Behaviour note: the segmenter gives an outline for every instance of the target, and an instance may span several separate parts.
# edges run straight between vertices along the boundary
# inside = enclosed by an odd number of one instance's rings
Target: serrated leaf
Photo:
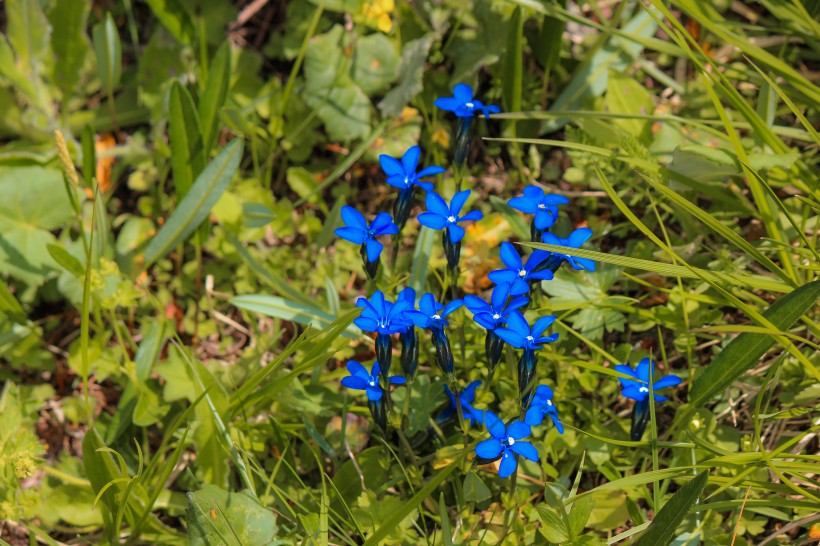
[[[659,511],[645,533],[640,537],[634,546],[666,546],[672,541],[675,531],[703,491],[708,479],[708,471],[704,471],[684,485]]]
[[[693,408],[701,407],[713,397],[721,393],[745,372],[757,363],[762,355],[775,343],[776,338],[766,334],[746,332],[739,335],[734,339],[720,352],[706,369],[695,381],[690,392],[689,401]],[[814,281],[800,287],[777,300],[762,316],[782,331],[788,330],[803,314],[816,305],[820,294],[820,281]]]
[[[211,209],[228,186],[239,165],[243,149],[243,141],[238,138],[230,142],[202,172],[191,189],[174,212],[151,241],[145,251],[145,267],[149,266],[187,238],[208,215]]]

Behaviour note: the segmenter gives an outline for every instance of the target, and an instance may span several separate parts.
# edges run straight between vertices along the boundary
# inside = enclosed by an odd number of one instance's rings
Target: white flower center
[[[511,446],[515,444],[515,439],[511,437],[509,437],[508,436],[507,441],[508,446]]]
[[[649,391],[650,390],[646,387],[640,387],[639,390],[639,392],[644,393],[648,393]]]
[[[431,318],[435,320],[440,320],[441,318],[441,316],[437,314],[436,314],[431,317]]]
[[[408,185],[409,183],[409,177],[405,177],[404,180],[405,185]]]
[[[521,269],[518,274],[521,278],[525,277],[527,273],[525,269]]]
[[[538,208],[542,210],[544,210],[546,209],[546,205],[542,203],[538,205]]]
[[[452,215],[447,218],[447,221],[451,223],[455,223],[456,222],[456,218]]]
[[[553,404],[551,400],[547,400],[547,405],[552,406],[553,406]]]
[[[472,108],[474,107],[474,103],[472,102],[468,102],[464,104],[468,108]]]
[[[531,341],[530,342],[534,341],[534,337],[530,335],[526,337],[527,341]]]
[[[370,376],[368,382],[371,387],[378,385],[374,377],[372,376]]]
[[[492,315],[492,316],[494,320],[499,320],[497,319],[501,318],[501,315],[497,313],[496,313]]]

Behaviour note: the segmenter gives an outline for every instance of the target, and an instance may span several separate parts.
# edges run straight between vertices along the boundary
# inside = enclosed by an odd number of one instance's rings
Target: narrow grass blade
[[[704,471],[686,484],[671,498],[657,514],[647,530],[635,544],[639,546],[666,546],[672,541],[675,531],[687,514],[689,510],[697,501],[707,482],[708,476],[708,471]]]
[[[230,42],[226,41],[219,49],[214,57],[202,94],[202,99],[199,105],[199,119],[202,131],[202,140],[204,148],[203,158],[207,158],[216,141],[219,113],[225,102],[229,90],[231,71],[231,49]]]
[[[316,307],[304,305],[281,297],[258,294],[233,297],[229,303],[235,306],[245,310],[307,325],[314,325],[320,328],[325,328],[338,318]],[[354,325],[349,325],[343,335],[355,339],[361,336],[361,331]]]
[[[239,165],[243,149],[243,141],[238,138],[230,142],[205,169],[197,179],[190,191],[180,203],[178,207],[149,244],[145,253],[145,267],[149,266],[187,238],[205,219],[229,184]]]
[[[701,407],[714,396],[720,393],[756,363],[759,359],[775,342],[775,336],[756,333],[743,333],[729,343],[696,380],[690,392],[689,401],[693,408]],[[816,305],[820,294],[820,281],[815,281],[805,285],[782,297],[763,313],[764,317],[781,330],[789,329],[803,314]]]
[[[171,88],[169,106],[169,130],[173,179],[177,196],[180,200],[187,194],[193,184],[195,179],[204,168],[202,133],[193,100],[189,92],[179,82],[174,82]]]

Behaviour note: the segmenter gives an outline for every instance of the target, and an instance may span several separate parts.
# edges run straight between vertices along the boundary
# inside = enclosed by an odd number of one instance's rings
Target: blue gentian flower
[[[418,340],[415,326],[412,322],[400,335],[402,346],[400,360],[405,377],[411,380],[415,377],[418,363],[419,351]],[[411,287],[406,287],[398,294],[398,301],[404,300],[410,302],[410,308],[405,313],[415,309],[415,290]]]
[[[363,308],[361,315],[353,320],[355,324],[364,331],[377,333],[376,344],[376,359],[384,368],[385,376],[389,371],[392,360],[392,342],[391,335],[405,331],[412,323],[411,319],[406,316],[405,312],[412,308],[413,304],[405,299],[397,301],[395,304],[385,299],[384,294],[380,291],[376,291],[369,300],[365,298],[359,298],[356,303],[357,307]]]
[[[538,319],[531,328],[522,314],[517,311],[511,311],[507,318],[507,326],[503,328],[497,328],[494,333],[512,346],[524,350],[518,364],[518,383],[521,396],[522,408],[526,410],[534,394],[530,387],[535,374],[537,362],[535,351],[541,348],[542,344],[553,342],[559,338],[558,333],[547,336],[542,335],[545,331],[555,320],[555,316],[545,316]]]
[[[343,206],[341,212],[342,218],[347,227],[336,228],[335,234],[341,238],[360,245],[365,270],[369,278],[375,278],[383,245],[375,238],[384,235],[392,235],[398,233],[398,227],[394,224],[390,215],[386,213],[379,213],[369,226],[363,215],[354,208],[349,206]]]
[[[535,250],[528,258],[525,265],[522,261],[521,257],[511,243],[503,242],[500,249],[500,258],[507,268],[493,271],[487,275],[490,280],[498,284],[507,282],[512,284],[511,295],[520,295],[528,292],[532,283],[544,280],[551,280],[554,276],[550,270],[539,270],[538,266],[550,256],[548,252],[541,250]]]
[[[487,330],[485,341],[485,353],[488,360],[488,366],[491,375],[500,360],[504,341],[495,334],[495,329],[503,325],[509,312],[525,306],[528,302],[526,297],[520,296],[511,298],[510,294],[512,287],[511,283],[505,282],[495,286],[489,303],[474,295],[468,295],[464,297],[465,306],[474,314],[473,318],[476,322]]]
[[[518,464],[516,455],[520,455],[534,462],[538,462],[538,451],[531,443],[521,440],[531,434],[530,426],[521,421],[514,421],[505,427],[501,419],[489,411],[484,411],[482,415],[483,421],[492,438],[482,441],[476,446],[475,451],[480,463],[493,461],[501,458],[498,474],[500,478],[507,478],[516,471]]]
[[[679,377],[674,375],[668,375],[656,381],[649,376],[654,376],[654,361],[649,358],[643,358],[634,370],[628,365],[624,364],[616,365],[615,370],[635,378],[634,380],[618,378],[623,389],[622,394],[626,397],[636,401],[633,409],[630,436],[633,441],[639,441],[642,437],[650,416],[649,384],[651,380],[655,402],[662,402],[668,399],[664,396],[656,394],[657,390],[677,385],[683,380]]]
[[[400,160],[385,154],[379,156],[380,165],[387,176],[387,183],[400,190],[399,194],[394,203],[393,211],[399,229],[403,228],[409,216],[413,203],[414,190],[416,186],[421,187],[426,192],[432,191],[434,184],[421,180],[422,178],[437,175],[445,172],[445,169],[439,166],[428,166],[417,172],[418,163],[421,151],[418,146],[412,146],[405,153]]]
[[[564,428],[559,419],[557,409],[552,401],[553,397],[553,391],[548,385],[539,385],[535,390],[534,396],[530,406],[525,415],[525,423],[531,426],[537,426],[541,424],[546,416],[550,417],[553,423],[560,434],[564,434]]]
[[[654,366],[654,361],[649,358],[644,358],[639,363],[634,370],[628,364],[620,364],[613,367],[618,372],[634,377],[635,381],[618,377],[619,381],[623,389],[621,395],[636,401],[641,402],[647,399],[649,395],[649,386],[651,370]],[[674,375],[668,375],[660,379],[652,381],[652,387],[655,401],[659,402],[663,402],[668,399],[664,396],[657,394],[657,390],[681,384],[682,379]]]
[[[465,190],[455,194],[448,205],[441,196],[433,192],[428,193],[426,199],[427,212],[418,215],[418,221],[423,225],[431,229],[438,230],[445,229],[446,234],[443,240],[445,253],[448,261],[449,269],[457,269],[460,256],[461,243],[466,231],[458,224],[465,221],[477,221],[482,219],[483,215],[480,211],[471,211],[462,216],[459,215],[470,194],[470,190]]]
[[[464,418],[472,423],[477,422],[472,412],[481,413],[477,410],[473,409],[472,405],[475,399],[475,391],[481,384],[481,380],[475,380],[468,385],[459,395],[459,401],[461,405]],[[444,390],[450,400],[450,404],[441,413],[438,418],[442,421],[448,419],[456,413],[456,399],[454,395],[446,384]]]
[[[578,248],[588,240],[593,234],[592,230],[588,228],[580,228],[575,230],[566,238],[560,238],[549,232],[543,233],[542,238],[542,243]],[[549,252],[549,267],[553,272],[557,270],[561,263],[565,261],[576,270],[583,270],[594,271],[596,266],[594,261],[586,258],[575,257],[567,254],[555,253]],[[548,265],[545,261],[544,265]]]
[[[566,197],[558,195],[546,194],[542,188],[531,185],[524,188],[522,196],[514,197],[507,202],[509,206],[522,212],[529,214],[535,214],[531,226],[532,241],[540,241],[544,231],[552,227],[556,222],[558,218],[558,206],[569,203],[569,201]]]
[[[343,378],[341,384],[346,387],[355,390],[365,390],[369,401],[377,401],[381,399],[383,395],[383,390],[379,382],[381,373],[379,363],[375,361],[369,374],[365,367],[357,361],[352,360],[347,363],[347,369],[351,375]],[[388,378],[387,383],[398,385],[405,384],[405,378],[400,376],[392,376]]]
[[[445,317],[463,305],[463,301],[456,299],[445,305],[438,303],[432,293],[427,293],[419,300],[419,311],[407,311],[406,315],[411,318],[414,324],[421,328],[430,329],[434,345],[436,349],[436,360],[439,367],[449,378],[453,379],[454,360],[449,341],[443,328],[449,324]]]
[[[458,83],[453,89],[453,97],[439,98],[434,101],[434,105],[442,110],[454,112],[456,116],[463,118],[471,118],[479,113],[483,113],[488,120],[490,113],[500,113],[500,108],[495,105],[485,105],[474,98],[472,89],[468,84]]]

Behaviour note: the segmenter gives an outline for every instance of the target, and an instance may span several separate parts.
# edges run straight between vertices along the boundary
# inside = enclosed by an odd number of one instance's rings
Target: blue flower
[[[400,160],[385,154],[379,156],[380,165],[387,176],[387,183],[392,186],[406,191],[416,185],[422,188],[427,192],[433,190],[433,184],[421,180],[421,178],[437,175],[445,172],[447,170],[439,166],[429,166],[424,168],[420,171],[416,171],[421,151],[419,146],[412,146],[405,153]]]
[[[356,307],[363,308],[361,315],[354,320],[355,325],[365,331],[388,335],[402,332],[413,323],[405,316],[405,312],[412,308],[413,304],[405,299],[399,300],[395,304],[386,299],[381,291],[376,291],[369,300],[365,298],[359,298],[356,303]]]
[[[578,248],[590,238],[593,233],[591,229],[587,228],[580,228],[575,230],[566,238],[560,238],[549,232],[543,233],[542,238],[542,243]],[[595,262],[589,259],[576,257],[567,254],[555,253],[549,253],[552,262],[556,257],[560,260],[553,268],[557,269],[563,261],[567,261],[575,270],[582,270],[595,271]]]
[[[437,230],[446,229],[449,238],[452,243],[459,243],[465,235],[465,230],[458,224],[464,221],[476,221],[481,220],[483,216],[480,211],[471,211],[463,216],[459,215],[470,194],[470,190],[465,190],[454,194],[449,206],[441,196],[433,192],[427,193],[426,204],[428,211],[419,215],[418,220],[421,224],[431,229]]]
[[[492,438],[480,442],[475,449],[477,457],[483,461],[492,461],[501,458],[498,474],[502,479],[508,477],[516,471],[518,464],[516,454],[534,462],[538,462],[538,451],[530,442],[520,441],[531,434],[530,426],[521,421],[514,421],[505,427],[501,419],[489,411],[484,411],[482,415],[483,421]]]
[[[536,389],[530,406],[525,415],[525,423],[531,426],[537,426],[541,424],[545,416],[549,416],[560,434],[564,434],[564,428],[559,419],[557,409],[553,403],[553,391],[548,385],[539,385]]]
[[[510,300],[512,284],[508,282],[504,282],[497,285],[493,290],[489,304],[478,296],[472,295],[467,295],[464,299],[465,306],[473,313],[475,322],[488,330],[494,330],[504,324],[509,313],[524,306],[528,303],[528,299],[523,296],[514,297]]]
[[[347,227],[336,228],[335,232],[337,236],[353,243],[365,246],[367,262],[377,262],[384,246],[375,237],[386,235],[392,235],[398,233],[398,228],[388,213],[379,213],[369,226],[363,215],[354,208],[349,206],[343,206],[341,212],[342,217]]]
[[[421,328],[436,330],[440,330],[449,325],[446,317],[463,305],[462,300],[456,299],[445,305],[436,301],[435,296],[431,293],[426,293],[421,298],[419,302],[419,311],[411,310],[407,311],[407,316],[410,317],[415,325]]]
[[[482,412],[473,409],[472,405],[475,399],[475,391],[481,384],[481,380],[475,380],[468,385],[459,395],[459,401],[461,405],[464,418],[472,423],[478,422],[473,413],[474,411],[479,414]],[[441,412],[439,419],[445,420],[451,417],[456,411],[456,399],[449,387],[445,384],[444,389],[450,400],[450,405]]]
[[[379,363],[375,361],[369,374],[365,367],[357,361],[352,360],[347,363],[347,369],[351,375],[343,378],[341,384],[346,387],[355,390],[365,390],[369,401],[377,401],[381,399],[383,395],[383,390],[379,382],[381,373]],[[405,378],[400,376],[393,376],[388,378],[388,383],[399,385],[405,383]]]
[[[558,218],[558,205],[570,203],[566,197],[558,195],[546,194],[542,188],[531,185],[524,188],[522,196],[514,197],[507,202],[509,206],[522,212],[535,215],[533,222],[538,230],[548,229],[554,225]]]
[[[539,318],[530,329],[529,323],[519,311],[511,311],[507,317],[507,326],[495,330],[496,334],[514,347],[533,351],[541,348],[542,344],[553,342],[558,339],[559,335],[557,333],[546,336],[542,335],[547,328],[556,320],[556,317],[550,315]]]
[[[512,284],[511,295],[520,295],[529,292],[529,283],[544,280],[551,280],[554,276],[550,270],[538,270],[538,266],[550,256],[548,252],[541,250],[536,250],[529,256],[525,266],[520,256],[511,243],[505,242],[501,244],[500,253],[501,260],[508,268],[492,271],[487,275],[490,280],[498,284],[507,282]]]
[[[634,370],[628,365],[622,364],[614,366],[615,370],[635,378],[635,380],[631,380],[622,378],[618,378],[623,389],[622,392],[623,396],[641,402],[647,399],[649,395],[649,386],[651,370],[654,366],[654,362],[649,358],[644,358],[639,363]],[[660,379],[652,381],[655,401],[662,402],[668,399],[664,396],[657,394],[657,390],[677,385],[683,380],[679,377],[674,375],[668,375]]]
[[[404,374],[408,378],[413,379],[417,369],[419,353],[419,349],[415,326],[411,323],[400,335],[402,347],[400,360]],[[410,302],[410,308],[405,313],[405,317],[415,306],[415,290],[411,287],[405,287],[399,294],[397,300],[402,300]]]
[[[471,118],[477,113],[483,113],[488,120],[490,113],[500,113],[500,108],[495,105],[485,105],[473,98],[473,90],[468,84],[459,83],[453,89],[453,97],[439,98],[435,100],[434,105],[442,110],[454,112],[456,116],[464,118]]]

